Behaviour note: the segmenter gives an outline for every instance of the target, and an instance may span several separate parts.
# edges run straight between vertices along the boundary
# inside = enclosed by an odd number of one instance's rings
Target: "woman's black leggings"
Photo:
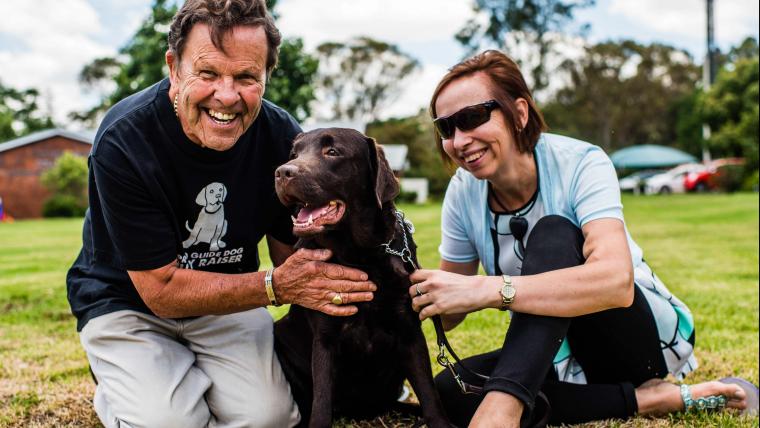
[[[641,291],[636,286],[633,305],[626,308],[613,309],[574,318],[547,317],[514,312],[502,348],[492,352],[464,359],[464,365],[476,372],[491,376],[484,386],[484,393],[493,390],[507,392],[525,403],[524,421],[530,418],[539,390],[547,397],[551,408],[549,424],[570,424],[610,418],[627,418],[635,414],[638,406],[633,389],[649,379],[666,377],[667,371],[653,314]],[[532,231],[523,262],[522,275],[535,274],[584,264],[582,249],[584,240],[580,230],[568,220],[559,216],[548,216],[540,219]],[[463,394],[449,372],[444,370],[436,378],[436,383],[450,420],[462,428],[467,425],[482,399],[483,395]],[[572,353],[583,369],[588,383],[584,385],[558,381],[553,368],[553,360],[565,335],[567,336]],[[470,378],[460,370],[465,381],[476,384],[479,380]]]

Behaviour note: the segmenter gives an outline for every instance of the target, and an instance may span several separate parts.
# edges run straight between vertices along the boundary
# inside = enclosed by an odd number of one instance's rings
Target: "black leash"
[[[445,333],[440,316],[435,314],[432,319],[435,328],[439,350],[437,361],[440,365],[449,370],[464,394],[481,394],[484,387],[471,384],[464,381],[456,368],[454,363],[451,362],[446,354],[446,349],[455,361],[466,373],[475,378],[479,378],[485,382],[489,377],[472,371],[464,365],[452,348],[447,339]],[[418,268],[411,251],[407,234],[411,236],[414,232],[414,226],[404,215],[401,211],[396,210],[395,215],[402,232],[403,245],[400,251],[393,248],[394,241],[397,240],[395,236],[388,242],[381,245],[387,254],[400,257],[403,262],[409,264],[412,270],[416,270]]]
[[[441,319],[439,315],[433,315],[432,319],[436,333],[439,352],[436,359],[439,365],[449,370],[453,377],[464,394],[482,394],[483,390],[483,386],[474,385],[464,381],[456,368],[454,363],[451,362],[446,354],[446,349],[455,361],[466,373],[475,378],[479,378],[485,382],[489,377],[473,371],[466,367],[454,351],[449,343],[444,330]]]
[[[465,366],[451,347],[447,339],[443,328],[442,321],[439,315],[435,315],[431,317],[436,331],[437,343],[439,347],[439,353],[437,357],[437,362],[442,366],[450,371],[453,377],[464,394],[483,394],[483,386],[474,385],[464,381],[452,362],[446,356],[445,349],[449,352],[459,366],[468,374],[473,377],[481,379],[485,382],[489,377],[471,370]],[[536,428],[542,428],[547,426],[551,412],[551,406],[548,399],[543,392],[539,391],[536,397],[534,412],[528,419],[521,422],[521,426]]]
[[[449,370],[454,379],[464,394],[474,394],[481,395],[483,391],[483,386],[474,385],[463,380],[455,365],[457,365],[470,376],[481,380],[485,383],[490,377],[473,371],[464,365],[449,343],[445,333],[440,315],[435,315],[431,317],[436,333],[436,338],[439,351],[436,359],[439,365]],[[410,265],[412,270],[417,269],[416,257],[412,254],[407,236],[411,237],[414,232],[414,226],[400,211],[396,210],[397,221],[402,230],[403,240],[403,247],[400,251],[393,248],[395,237],[388,242],[380,245],[386,254],[400,257],[403,262]],[[551,411],[551,407],[547,398],[540,390],[536,397],[536,407],[539,407],[539,403],[544,406],[540,411],[538,420],[529,419],[522,422],[522,425],[534,428],[542,428],[547,426]],[[456,362],[452,363],[446,354],[446,349]],[[421,421],[413,425],[416,428]]]

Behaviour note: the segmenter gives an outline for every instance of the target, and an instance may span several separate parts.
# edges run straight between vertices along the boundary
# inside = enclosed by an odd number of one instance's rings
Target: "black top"
[[[259,266],[257,243],[267,234],[282,242],[294,244],[290,214],[279,201],[274,190],[274,169],[287,161],[294,137],[302,130],[287,112],[265,100],[256,120],[231,149],[221,152],[204,148],[190,141],[184,133],[168,96],[170,81],[166,79],[119,102],[106,115],[97,133],[89,160],[89,207],[83,227],[83,246],[67,277],[68,298],[79,330],[92,318],[118,310],[129,309],[151,313],[136,291],[126,271],[156,269],[176,260],[181,268],[228,273],[254,272]]]

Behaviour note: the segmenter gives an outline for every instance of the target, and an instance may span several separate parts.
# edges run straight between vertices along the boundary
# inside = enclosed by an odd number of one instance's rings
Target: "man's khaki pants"
[[[178,320],[164,319],[134,311],[120,311],[100,316],[89,321],[79,335],[98,383],[94,399],[95,410],[105,427],[147,427],[151,428],[170,427],[291,427],[298,423],[300,415],[273,349],[272,318],[264,308],[234,314]]]

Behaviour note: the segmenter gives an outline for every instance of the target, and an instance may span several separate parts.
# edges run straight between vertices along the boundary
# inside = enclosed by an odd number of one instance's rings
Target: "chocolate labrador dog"
[[[295,305],[275,326],[275,348],[302,414],[302,426],[308,419],[310,427],[330,427],[334,415],[366,420],[397,408],[404,380],[408,378],[419,399],[426,424],[433,428],[449,426],[433,382],[428,351],[418,316],[412,309],[408,290],[410,283],[409,276],[417,262],[410,227],[396,210],[392,201],[399,191],[398,184],[379,146],[371,139],[354,130],[330,128],[315,130],[298,136],[293,145],[291,160],[276,170],[276,192],[283,205],[294,207],[293,232],[300,238],[295,247],[331,249],[333,254],[331,262],[363,270],[378,287],[371,302],[357,303],[358,313],[348,317],[333,317]]]

